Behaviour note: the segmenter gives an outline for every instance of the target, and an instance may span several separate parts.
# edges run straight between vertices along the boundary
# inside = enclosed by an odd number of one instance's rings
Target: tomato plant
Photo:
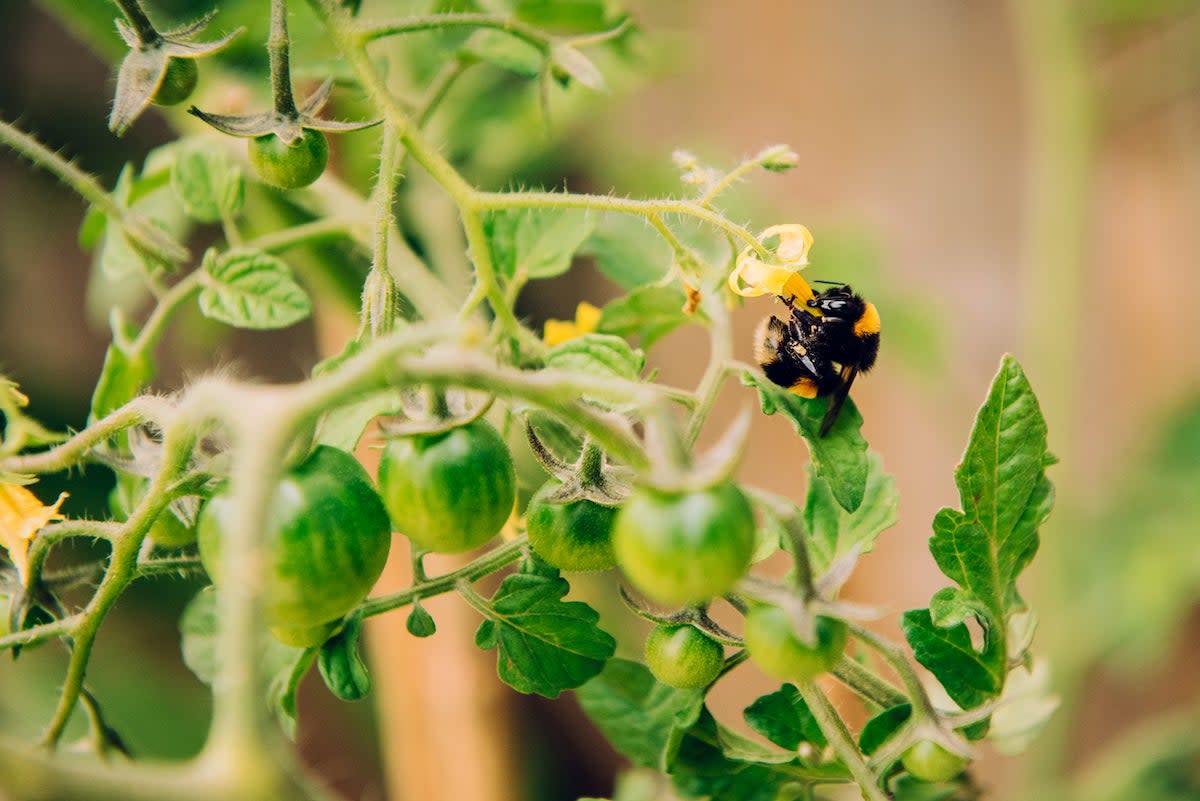
[[[304,647],[321,643],[345,614],[364,598],[382,572],[392,539],[387,514],[364,469],[351,455],[327,446],[318,446],[306,460],[290,470],[279,483],[270,502],[264,540],[267,553],[265,568],[265,596],[267,620],[275,636],[286,644]],[[198,526],[199,553],[205,567],[218,589],[224,584],[223,555],[234,502],[225,491],[208,500],[200,516]]]
[[[313,0],[303,15],[283,1],[218,3],[269,32],[265,45],[201,36],[209,18],[165,32],[139,0],[114,0],[122,48],[108,128],[118,137],[154,114],[176,139],[99,179],[12,123],[0,121],[0,143],[54,176],[88,206],[78,241],[94,254],[89,303],[111,298],[109,343],[83,424],[62,432],[42,423],[16,380],[0,375],[0,600],[10,609],[0,648],[17,653],[64,641],[65,670],[39,752],[0,739],[0,776],[12,777],[13,797],[144,801],[325,799],[282,742],[298,734],[297,689],[313,665],[338,699],[359,701],[398,666],[368,652],[389,638],[470,637],[429,598],[451,594],[478,616],[474,645],[495,653],[496,677],[516,691],[553,698],[573,690],[587,714],[631,763],[668,773],[675,795],[721,801],[816,796],[831,784],[853,784],[867,801],[920,798],[917,779],[946,784],[947,799],[974,792],[969,764],[940,746],[985,736],[1007,746],[1036,732],[1053,705],[1033,688],[1032,615],[1016,589],[1053,499],[1044,421],[1021,365],[1004,357],[955,476],[961,505],[934,518],[930,554],[952,584],[901,618],[905,643],[893,644],[857,623],[871,612],[838,596],[856,564],[897,517],[896,484],[865,439],[850,383],[872,366],[893,298],[869,302],[845,286],[814,292],[803,269],[819,269],[813,231],[794,221],[748,226],[726,212],[734,184],[798,166],[802,155],[780,144],[723,166],[677,151],[683,189],[654,196],[525,190],[530,164],[546,169],[545,138],[523,128],[535,109],[573,123],[646,44],[621,2],[449,3],[413,17],[347,0]],[[182,659],[212,693],[212,726],[199,757],[172,764],[62,762],[52,755],[79,710],[98,758],[124,749],[119,717],[105,712],[111,674],[88,669],[115,649],[96,648],[110,614],[134,583],[184,574],[194,595],[180,621]],[[239,379],[216,357],[173,387],[155,358],[196,326],[182,315],[205,319],[203,358],[228,328],[243,330],[230,348],[317,316],[323,357],[288,385]],[[796,431],[776,449],[804,498],[782,497],[740,473],[750,416],[718,425],[717,397],[735,391]],[[581,298],[573,318],[530,328],[529,284],[567,276],[582,258],[597,266],[613,299],[600,308]],[[746,658],[789,683],[747,705],[742,717],[765,741],[743,739],[706,696],[718,678],[735,683]],[[707,338],[702,376],[694,388],[661,381],[656,343],[684,326]],[[99,4],[47,3],[47,10],[107,54],[114,43]],[[866,723],[857,741],[817,677],[830,671]],[[108,520],[86,505],[84,472],[114,476]],[[775,317],[753,342],[735,343],[735,304]],[[395,530],[405,540],[395,584],[372,595]],[[518,484],[519,431],[551,479]],[[632,650],[632,614],[655,622],[640,662],[614,656]],[[329,137],[378,126],[375,133],[346,136],[328,181]],[[1004,719],[1016,698],[1042,712],[1018,726]],[[358,459],[379,448],[378,493]],[[406,608],[407,634],[371,620]],[[953,704],[927,692],[916,663],[940,683]],[[209,109],[153,107],[182,100],[193,91]],[[55,500],[42,480],[54,475],[70,488]],[[756,365],[733,357],[743,345],[758,350]],[[790,571],[752,568],[775,555]],[[389,731],[399,716],[383,709],[374,718]],[[618,566],[622,576],[575,576]],[[295,94],[293,65],[309,92]]]
[[[512,512],[515,499],[515,474],[510,454],[503,440],[492,426],[484,420],[476,420],[445,432],[390,438],[383,451],[379,469],[380,488],[395,528],[425,550],[442,553],[456,553],[478,547],[496,535]]]

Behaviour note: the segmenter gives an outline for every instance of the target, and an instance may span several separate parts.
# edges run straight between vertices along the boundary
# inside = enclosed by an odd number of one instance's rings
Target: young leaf
[[[854,512],[848,512],[835,501],[827,482],[810,467],[807,498],[804,510],[804,521],[810,535],[808,552],[814,575],[819,576],[825,573],[836,560],[857,547],[861,553],[869,552],[878,536],[897,522],[899,499],[893,476],[884,472],[881,458],[877,453],[868,452],[868,472],[862,502]]]
[[[782,413],[807,443],[816,475],[824,480],[837,503],[848,512],[855,512],[863,502],[869,471],[867,456],[867,444],[860,431],[862,418],[851,399],[847,399],[834,426],[825,437],[819,437],[819,431],[828,403],[826,398],[808,399],[795,395],[752,372],[747,371],[742,374],[742,384],[757,389],[762,410],[766,414]]]
[[[170,175],[171,186],[188,216],[201,222],[211,223],[220,221],[223,216],[234,216],[240,211],[244,201],[244,183],[240,170],[223,151],[204,149],[191,149],[181,154],[174,162]]]
[[[568,270],[577,251],[593,230],[594,225],[584,211],[569,209],[530,209],[494,212],[485,220],[485,227],[488,231],[496,270],[510,279],[520,273],[529,279],[551,278],[560,275]]]
[[[643,664],[623,659],[610,659],[602,673],[575,691],[581,707],[614,747],[637,765],[665,771],[669,769],[684,732],[696,722],[703,704],[703,692],[699,690],[679,690],[658,683]]]
[[[1009,656],[1007,640],[1008,620],[1025,607],[1016,590],[1016,579],[1037,550],[1038,528],[1050,512],[1054,488],[1043,472],[1052,459],[1047,450],[1046,426],[1030,384],[1016,360],[1006,355],[979,412],[961,464],[954,472],[963,510],[942,509],[934,519],[930,549],[940,569],[959,586],[938,591],[928,612],[906,614],[906,630],[918,638],[909,637],[919,659],[941,679],[948,675],[958,688],[951,697],[968,708],[996,695],[1002,689]],[[962,619],[973,613],[983,628],[985,640],[982,652],[974,651]],[[938,632],[924,628],[936,613],[937,623],[957,623]],[[920,657],[936,661],[942,653],[948,663],[935,666]],[[966,654],[958,652],[965,637]]]
[[[416,637],[424,638],[431,636],[436,633],[436,623],[431,615],[418,600],[413,606],[406,620],[406,627],[409,633]]]
[[[546,367],[586,373],[602,377],[613,377],[637,381],[645,364],[644,352],[634,349],[623,339],[613,335],[588,333],[559,344],[547,353],[545,359]]]
[[[685,299],[684,293],[676,286],[661,286],[649,285],[636,288],[627,295],[605,305],[598,328],[599,332],[624,337],[639,336],[641,347],[647,348],[679,326],[702,319],[699,315],[688,315],[683,310]]]
[[[371,683],[369,672],[359,652],[359,642],[362,630],[361,615],[356,615],[347,620],[342,630],[325,642],[320,649],[318,659],[319,672],[326,685],[337,698],[346,701],[355,701],[363,699],[370,693]]]
[[[563,690],[576,688],[600,672],[615,650],[615,640],[595,625],[599,616],[591,607],[581,602],[560,600],[570,587],[564,579],[518,573],[507,577],[482,611],[488,616],[476,632],[476,644],[483,649],[496,648],[498,653],[497,671],[501,679],[518,691],[556,698]]]
[[[824,748],[828,741],[795,686],[791,684],[785,684],[777,691],[759,698],[744,710],[744,718],[750,727],[773,743],[788,750],[795,751],[801,743],[808,742],[819,748]]]
[[[460,48],[460,54],[487,62],[527,78],[536,77],[543,69],[544,59],[541,51],[531,44],[517,37],[499,30],[491,29],[483,29],[475,32]]]
[[[293,279],[290,270],[282,260],[265,253],[250,251],[232,251],[205,261],[204,268],[208,278],[200,294],[199,301],[201,311],[206,316],[235,327],[257,329],[270,329],[287,327],[307,317],[311,312],[311,303],[306,293]]]
[[[886,709],[872,717],[863,727],[860,732],[858,742],[860,750],[867,755],[871,755],[882,745],[912,716],[912,704],[904,703]]]
[[[671,264],[671,252],[661,236],[642,219],[626,215],[606,215],[583,245],[580,252],[594,258],[600,271],[625,290],[632,290],[652,284],[663,278]]]

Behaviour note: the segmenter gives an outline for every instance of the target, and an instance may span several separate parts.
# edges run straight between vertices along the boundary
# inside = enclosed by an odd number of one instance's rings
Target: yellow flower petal
[[[598,325],[602,314],[602,310],[592,304],[585,301],[578,304],[575,317],[575,322],[580,334],[594,332]]]
[[[53,506],[44,506],[36,496],[22,485],[0,484],[0,546],[5,548],[17,569],[23,583],[26,578],[28,567],[28,553],[29,543],[37,532],[51,521],[65,519],[57,510],[68,496],[62,492]]]
[[[578,304],[574,321],[567,321],[552,319],[545,321],[543,332],[543,340],[548,346],[553,347],[566,341],[595,331],[601,318],[602,310],[592,304],[585,301]]]
[[[770,227],[763,231],[759,238],[765,242],[774,236],[779,241],[774,250],[776,255],[785,265],[797,267],[808,265],[807,254],[813,243],[813,236],[807,227],[799,224],[783,224]]]
[[[798,299],[802,302],[809,300],[814,296],[810,287],[794,268],[767,264],[758,259],[748,247],[739,255],[736,268],[731,274],[728,280],[729,287],[736,294],[746,297],[754,297],[769,294],[784,298]]]

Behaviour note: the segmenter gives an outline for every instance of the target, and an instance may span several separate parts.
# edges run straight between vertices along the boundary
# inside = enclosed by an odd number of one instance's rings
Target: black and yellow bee
[[[784,299],[792,312],[786,321],[772,315],[762,321],[756,334],[755,357],[769,380],[800,396],[808,398],[830,396],[830,403],[818,433],[824,437],[832,427],[858,373],[868,371],[875,364],[880,342],[880,319],[877,309],[846,285],[838,284],[803,301],[797,298]]]

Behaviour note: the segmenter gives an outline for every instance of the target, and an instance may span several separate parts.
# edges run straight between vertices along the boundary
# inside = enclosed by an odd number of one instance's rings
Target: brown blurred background
[[[519,180],[625,194],[679,192],[669,153],[683,146],[720,168],[775,142],[789,143],[800,156],[798,169],[733,190],[726,206],[755,226],[804,221],[816,234],[811,276],[850,281],[878,302],[885,326],[880,367],[854,387],[868,438],[898,479],[902,520],[863,562],[846,595],[884,610],[880,629],[898,638],[897,617],[944,585],[925,545],[934,512],[958,500],[951,475],[1000,354],[1012,351],[1026,367],[1048,418],[1060,501],[1023,587],[1042,617],[1035,651],[1050,656],[1063,707],[1032,755],[985,758],[979,780],[993,798],[1108,798],[1127,782],[1148,799],[1200,799],[1200,672],[1194,668],[1200,627],[1200,415],[1194,303],[1199,300],[1200,134],[1200,4],[1188,0],[758,2],[646,2],[635,5],[654,77],[566,107],[550,139],[539,129],[463,159],[481,183]],[[566,697],[555,702],[517,697],[491,677],[493,655],[477,655],[469,638],[475,622],[453,598],[431,606],[441,628],[433,642],[412,642],[400,616],[375,630],[376,710],[336,704],[313,682],[302,699],[301,746],[308,762],[355,799],[566,799],[609,792],[619,761]],[[81,425],[107,338],[104,325],[83,312],[89,259],[74,242],[83,210],[75,198],[7,153],[0,155],[0,370],[20,382],[48,423]],[[65,32],[63,2],[0,4],[7,46],[0,55],[0,115],[16,118],[111,183],[123,162],[172,137],[153,111],[122,141],[104,129],[112,72],[94,34]],[[145,588],[123,605],[101,639],[93,679],[143,752],[168,758],[193,752],[203,737],[206,695],[179,664],[172,617],[192,588],[175,585]],[[274,380],[298,380],[319,351],[338,347],[337,326],[226,339],[196,323],[164,348],[164,388],[211,363],[211,346]],[[35,732],[62,672],[55,654],[29,654],[15,667],[0,662],[0,728]],[[806,453],[783,420],[758,418],[742,472],[744,481],[801,499]],[[532,288],[520,311],[530,318],[569,317],[579,299],[600,303],[618,291],[585,264],[569,278]],[[706,357],[704,332],[681,330],[653,348],[649,361],[667,384],[694,386]],[[576,587],[622,635],[622,652],[637,653],[638,629],[611,600],[611,582],[587,578]],[[740,707],[773,684],[747,667],[720,694],[722,717],[736,723]],[[751,302],[735,316],[743,359],[766,302]],[[741,387],[730,386],[710,430],[752,400]],[[1192,748],[1154,749],[1155,737],[1181,720]],[[143,710],[168,703],[188,725],[166,726]],[[91,496],[75,497],[75,514],[103,509],[102,480]],[[298,7],[292,35],[302,45],[308,11]],[[121,648],[145,661],[133,682]],[[162,3],[184,17],[198,4]],[[455,770],[465,751],[476,771]],[[33,682],[42,695],[16,691]]]

